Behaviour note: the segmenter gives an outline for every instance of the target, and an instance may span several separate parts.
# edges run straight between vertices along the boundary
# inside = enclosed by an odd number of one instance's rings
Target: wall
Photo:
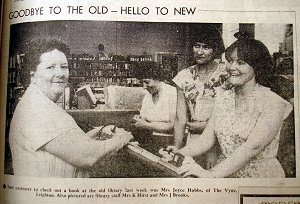
[[[256,24],[255,27],[255,38],[259,40],[265,44],[268,48],[270,52],[270,54],[273,54],[275,52],[279,52],[279,47],[281,42],[282,44],[284,40],[284,33],[286,25],[284,24]]]
[[[59,39],[68,44],[71,50],[71,53],[77,54],[86,53],[96,55],[98,50],[97,48],[100,43],[105,44],[105,52],[121,55],[140,55],[145,52],[154,56],[155,52],[175,52],[182,53],[185,49],[185,24],[167,23],[150,23],[116,22],[94,21],[53,21],[51,22],[40,22],[19,24],[12,27],[11,31],[14,42],[21,42],[33,38]]]
[[[111,53],[119,55],[141,55],[145,53],[152,55],[154,60],[155,52],[175,52],[185,56],[189,55],[191,51],[188,40],[187,33],[191,24],[187,23],[177,23],[133,22],[119,22],[97,21],[49,21],[47,22],[38,22],[13,25],[11,30],[12,34],[11,37],[12,39],[10,48],[16,50],[21,50],[15,48],[23,45],[17,43],[26,41],[31,38],[50,38],[59,39],[70,45],[71,53],[78,54],[87,53],[95,56],[98,52],[98,46],[100,43],[105,45],[104,53]],[[255,37],[265,43],[271,53],[278,51],[279,47],[279,43],[283,42],[285,24],[255,24]],[[233,35],[238,29],[238,24],[224,24],[223,27],[219,23],[220,29],[224,29],[223,37],[224,37],[225,47],[232,43],[235,39]],[[188,59],[184,57],[183,62],[180,62],[179,69],[187,66]]]

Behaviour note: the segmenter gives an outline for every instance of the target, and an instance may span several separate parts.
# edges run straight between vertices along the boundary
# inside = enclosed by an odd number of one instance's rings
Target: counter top
[[[74,113],[84,113],[82,112],[90,113],[99,112],[108,113],[106,112],[113,113],[135,113],[139,114],[139,111],[138,110],[126,109],[70,109],[65,111],[71,114]]]
[[[82,125],[95,126],[109,125],[112,124],[118,126],[116,127],[125,128],[129,128],[131,124],[130,125],[130,121],[133,117],[135,115],[139,114],[139,110],[119,109],[107,109],[103,110],[99,109],[77,109],[75,110],[66,110],[67,113],[71,115],[80,127],[82,127]]]

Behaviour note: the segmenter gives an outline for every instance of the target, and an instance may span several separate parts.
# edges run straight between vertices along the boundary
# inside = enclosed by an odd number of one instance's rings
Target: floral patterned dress
[[[195,120],[200,121],[207,121],[213,108],[214,104],[214,98],[220,90],[219,87],[224,86],[225,76],[227,73],[224,66],[213,61],[208,66],[210,71],[202,72],[198,71],[198,69],[196,65],[187,68],[179,72],[177,76],[172,80],[178,87],[182,89],[190,112],[191,117],[191,121]]]
[[[255,127],[258,120],[263,114],[265,118],[267,113],[272,111],[272,103],[281,103],[284,110],[283,120],[288,116],[292,109],[292,105],[273,92],[268,88],[258,85],[257,84],[251,98],[248,102],[248,109],[242,112],[238,112],[235,108],[235,94],[233,89],[225,91],[216,101],[214,112],[215,116],[214,127],[215,134],[220,145],[222,154],[218,157],[218,163],[223,161],[227,157],[238,147],[247,141],[247,139],[251,132]],[[284,177],[284,171],[277,159],[276,159],[279,143],[280,129],[271,143],[259,154],[255,157],[244,167],[230,176],[229,177],[245,178],[254,177]]]
[[[225,80],[227,73],[224,65],[216,63],[214,61],[207,65],[207,70],[198,70],[197,65],[192,66],[182,70],[174,77],[173,82],[180,88],[181,88],[185,96],[186,103],[190,114],[189,121],[197,121],[206,122],[209,118],[213,109],[215,101],[215,97],[221,92],[225,91]],[[188,130],[185,131],[188,133],[187,140],[188,144],[192,138],[197,137],[198,134],[190,134]]]

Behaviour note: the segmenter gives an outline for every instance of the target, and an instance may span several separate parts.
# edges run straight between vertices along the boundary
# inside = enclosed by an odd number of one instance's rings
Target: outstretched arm
[[[214,133],[214,126],[213,128],[214,120],[214,116],[212,116],[209,120],[206,127],[201,135],[201,136],[198,137],[190,143],[181,149],[180,148],[179,153],[184,154],[182,155],[193,157],[198,156],[206,152],[211,149],[214,144],[216,139]]]
[[[173,129],[174,124],[171,122],[150,122],[145,120],[141,118],[140,119],[136,119],[136,121],[133,125],[134,127],[148,130],[153,131],[159,132],[162,133],[170,133],[174,130]]]
[[[225,159],[225,160],[209,170],[202,169],[199,165],[195,164],[188,164],[181,167],[187,172],[183,175],[187,176],[192,175],[200,177],[227,177],[234,173],[245,166],[248,162],[263,151],[274,139],[278,133],[283,122],[284,104],[278,103],[274,104],[262,113],[259,118],[254,128],[248,138],[247,141],[235,149],[235,151]]]
[[[127,144],[132,137],[131,133],[127,132],[122,129],[116,129],[115,135],[110,139],[102,141],[98,140],[94,140],[89,137],[82,132],[75,129],[71,131],[65,133],[55,138],[43,146],[41,149],[52,154],[73,165],[80,167],[87,168],[92,166],[104,156],[115,152]]]

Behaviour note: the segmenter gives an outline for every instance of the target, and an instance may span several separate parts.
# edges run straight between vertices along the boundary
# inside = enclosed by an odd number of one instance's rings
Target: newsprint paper
[[[1,43],[0,105],[1,125],[1,151],[0,203],[127,203],[175,203],[282,204],[300,204],[299,111],[299,63],[298,54],[300,30],[300,2],[296,0],[272,0],[260,1],[228,0],[212,1],[206,0],[194,1],[147,1],[129,0],[125,1],[91,0],[86,1],[70,0],[66,1],[20,0],[4,0],[2,8]],[[143,78],[151,64],[158,64],[160,68],[171,72],[158,79],[168,81],[170,85],[175,86],[172,80],[180,71],[193,65],[192,57],[196,58],[195,49],[202,49],[203,54],[214,49],[202,44],[192,44],[191,34],[194,27],[203,27],[202,32],[198,35],[209,32],[206,28],[213,27],[219,31],[226,49],[237,39],[246,41],[255,38],[266,46],[272,57],[272,71],[279,95],[268,91],[269,100],[255,101],[253,107],[265,107],[261,112],[267,111],[266,104],[276,99],[284,103],[288,110],[284,121],[274,118],[281,122],[276,132],[281,131],[273,142],[269,141],[259,152],[248,159],[241,167],[230,173],[221,174],[229,171],[249,152],[232,152],[232,165],[224,165],[220,176],[197,175],[185,176],[180,169],[181,155],[176,154],[171,162],[161,159],[161,155],[152,153],[136,143],[131,143],[110,157],[104,157],[90,169],[89,177],[83,177],[78,170],[73,175],[67,175],[68,168],[66,163],[57,170],[60,174],[47,167],[47,161],[59,166],[55,159],[64,160],[52,156],[55,161],[45,159],[42,163],[30,164],[27,160],[32,154],[48,150],[47,146],[53,143],[51,138],[40,146],[42,139],[29,144],[26,135],[21,137],[18,133],[33,135],[42,132],[41,137],[48,137],[48,134],[70,128],[69,114],[85,132],[93,127],[111,124],[123,129],[131,125],[134,115],[139,115],[141,102],[146,91],[138,78]],[[25,85],[36,76],[25,69],[25,49],[29,42],[36,39],[57,40],[69,46],[68,67],[61,67],[68,70],[69,81],[61,96],[54,105],[44,102],[46,96]],[[35,117],[27,117],[23,124],[14,127],[19,131],[10,130],[12,126],[11,122],[17,106],[27,104],[22,99],[29,91],[36,96],[30,106],[41,104],[48,106],[43,108],[38,105],[33,110],[23,107],[22,111]],[[260,63],[260,60],[248,62],[249,51],[234,61],[232,52],[229,58],[223,52],[213,56],[215,62],[228,68],[243,58],[245,62],[238,62],[240,67]],[[246,137],[232,140],[225,134],[217,136],[221,155],[243,142],[248,142]],[[81,147],[71,142],[59,147],[59,151],[70,148],[79,148],[68,157],[80,157]],[[53,131],[46,128],[52,127],[43,119],[48,118],[53,119],[52,114],[63,114],[53,124],[63,120],[58,126],[52,125]],[[250,124],[240,121],[239,125],[232,125],[227,132],[247,129]],[[236,74],[232,73],[228,79],[252,74],[244,70],[254,70],[249,66]],[[268,122],[275,119],[270,118],[262,125],[268,136],[273,128]],[[196,163],[202,164],[203,172],[214,172],[195,158]],[[158,118],[169,114],[163,107],[157,115]],[[269,113],[280,112],[282,117],[284,110],[272,109]],[[45,69],[46,76],[48,71],[56,65],[50,64]],[[61,57],[61,51],[49,57]],[[263,135],[254,127],[248,131],[255,130],[257,135]],[[252,159],[259,154],[263,161]],[[38,110],[46,109],[45,114],[38,114]],[[10,133],[17,134],[17,138],[11,139]],[[199,142],[199,149],[205,144]],[[133,66],[141,70],[135,72]],[[15,149],[17,145],[21,146],[19,150]],[[261,77],[256,73],[255,78]],[[245,168],[243,172],[238,170]],[[185,135],[189,136],[188,130]],[[223,127],[212,127],[218,129]]]

